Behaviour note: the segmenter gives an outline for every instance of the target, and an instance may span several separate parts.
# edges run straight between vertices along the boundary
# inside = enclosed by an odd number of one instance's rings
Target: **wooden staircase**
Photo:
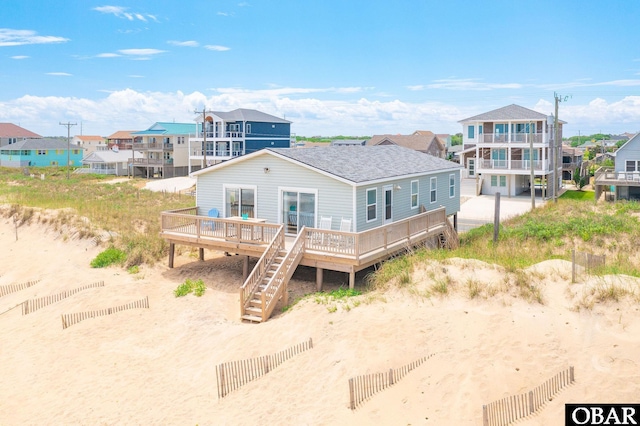
[[[439,247],[442,248],[455,249],[459,247],[459,238],[457,233],[453,226],[449,220],[445,220],[446,223],[444,231],[439,235]]]
[[[284,227],[281,228],[269,245],[240,290],[241,319],[253,322],[264,322],[270,317],[278,301],[284,298],[284,304],[288,304],[288,297],[287,286],[290,279],[298,265],[304,252],[305,246],[304,231],[299,233],[290,250],[286,250],[284,244]]]

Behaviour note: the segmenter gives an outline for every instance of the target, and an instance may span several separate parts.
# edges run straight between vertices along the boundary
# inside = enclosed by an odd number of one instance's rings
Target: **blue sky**
[[[292,132],[302,136],[367,135],[431,130],[437,133],[461,132],[459,120],[513,103],[548,114],[553,112],[554,93],[569,97],[561,103],[559,117],[567,123],[564,136],[597,133],[640,132],[640,33],[635,25],[640,12],[640,1],[506,0],[489,1],[425,0],[408,1],[262,0],[126,0],[122,2],[83,0],[3,0],[0,10],[0,122],[11,122],[46,136],[67,135],[60,122],[78,122],[71,132],[106,136],[118,130],[144,130],[157,121],[192,122],[196,108],[224,111],[240,108],[257,109],[292,121]]]

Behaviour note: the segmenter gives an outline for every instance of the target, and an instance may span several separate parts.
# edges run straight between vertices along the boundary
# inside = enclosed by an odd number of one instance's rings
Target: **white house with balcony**
[[[509,197],[531,191],[531,169],[533,169],[535,188],[541,188],[543,197],[553,195],[554,165],[556,169],[555,179],[556,183],[556,190],[560,189],[562,174],[561,142],[556,144],[554,134],[554,117],[513,104],[458,121],[463,125],[463,143],[469,155],[465,159],[465,177],[476,178],[482,194],[494,194],[498,192]],[[562,126],[566,122],[558,120],[557,140],[562,141]]]
[[[291,122],[275,116],[255,110],[241,108],[229,112],[209,111],[196,117],[198,132],[189,136],[189,158],[190,172],[227,160],[257,151],[264,148],[290,148],[292,139],[291,132]]]

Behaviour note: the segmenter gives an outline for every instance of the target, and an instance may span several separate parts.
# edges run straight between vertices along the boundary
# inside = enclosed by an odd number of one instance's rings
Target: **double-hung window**
[[[411,181],[411,209],[414,209],[418,207],[419,203],[419,182],[418,180],[415,180]]]
[[[377,188],[371,188],[366,191],[366,221],[369,222],[373,221],[377,219]]]
[[[449,194],[450,198],[456,197],[455,196],[455,174],[450,174],[449,177]]]
[[[437,177],[433,177],[431,178],[430,179],[430,202],[434,204],[437,200]]]

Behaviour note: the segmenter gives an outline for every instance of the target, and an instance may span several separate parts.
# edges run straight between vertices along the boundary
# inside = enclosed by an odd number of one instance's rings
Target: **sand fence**
[[[399,381],[408,373],[436,354],[430,354],[397,369],[391,369],[385,373],[379,373],[357,376],[349,379],[350,408],[353,410],[358,406],[375,394],[391,386]]]
[[[100,281],[52,295],[24,301],[22,304],[22,315],[26,315],[46,306],[64,299],[84,290],[92,288],[104,287],[104,281]]]
[[[0,297],[19,291],[23,290],[32,286],[38,283],[41,280],[37,279],[39,280],[30,281],[25,283],[5,285],[4,286],[0,286]]]
[[[266,374],[294,356],[313,348],[312,338],[275,354],[244,360],[227,362],[216,366],[217,385],[219,398],[223,398],[231,392],[252,381]]]
[[[603,269],[605,266],[606,260],[606,256],[602,255],[598,255],[572,250],[572,281],[574,284],[580,274],[591,274]]]
[[[574,367],[572,365],[567,369],[562,371],[535,388],[527,392],[517,395],[510,396],[483,406],[483,426],[494,426],[507,425],[532,414],[543,406],[546,402],[551,400],[562,389],[575,381],[574,376]]]
[[[110,315],[124,310],[144,308],[149,309],[148,295],[144,298],[127,304],[114,307],[97,310],[78,313],[66,314],[61,314],[63,329],[65,329],[70,326],[87,319],[102,316]]]

